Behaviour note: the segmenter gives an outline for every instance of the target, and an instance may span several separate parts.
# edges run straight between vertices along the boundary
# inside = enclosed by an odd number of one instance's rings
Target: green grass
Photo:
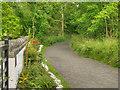
[[[42,44],[48,46],[52,45],[57,42],[63,42],[61,41],[69,40],[71,37],[71,35],[64,34],[66,35],[62,36],[55,36],[57,35],[44,36],[44,38],[42,42]]]
[[[63,89],[64,88],[70,89],[70,87],[66,80],[64,80],[64,79],[54,68],[48,61],[46,63],[45,60],[44,52],[46,48],[46,47],[45,45],[42,49],[41,54],[41,58],[44,64],[47,64],[48,68],[49,66],[49,71],[53,73],[57,78],[61,80],[61,84],[63,85]]]
[[[36,88],[42,88],[40,89],[44,88],[48,88],[48,89],[49,90],[49,88],[54,88],[57,87],[57,83],[56,85],[53,78],[52,80],[51,76],[50,78],[48,72],[44,69],[40,63],[36,62],[34,62],[34,63],[28,66],[27,71],[28,72],[22,72],[20,76],[17,84],[17,88],[24,88],[25,90],[25,88],[29,89]]]
[[[114,67],[120,67],[118,63],[118,40],[114,38],[109,38],[95,39],[89,38],[79,35],[73,35],[72,38],[71,46],[74,51],[78,53],[78,54],[87,58],[91,58],[99,61],[110,65]]]

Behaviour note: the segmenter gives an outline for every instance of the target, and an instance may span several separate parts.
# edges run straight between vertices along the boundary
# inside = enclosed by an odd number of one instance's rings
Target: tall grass
[[[110,65],[114,67],[120,67],[118,64],[118,40],[114,38],[106,38],[98,39],[86,38],[82,36],[78,35],[80,36],[73,35],[72,38],[71,46],[75,52],[76,51],[79,55],[89,58],[88,57],[93,59],[98,60],[105,63]]]

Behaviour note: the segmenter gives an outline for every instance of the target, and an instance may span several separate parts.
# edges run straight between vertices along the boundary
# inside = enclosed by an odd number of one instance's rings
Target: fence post
[[[1,89],[3,89],[3,58],[2,60],[3,54],[1,50],[1,78],[2,80],[1,85]],[[2,49],[2,48],[1,47],[1,49]]]
[[[6,74],[5,72],[7,79],[7,90],[8,90],[9,86],[9,70],[8,72],[9,68],[9,63],[8,59],[9,55],[9,40],[7,37],[5,40],[5,45],[8,45],[7,48],[7,50],[5,50],[5,54],[6,60],[5,65],[7,69]]]

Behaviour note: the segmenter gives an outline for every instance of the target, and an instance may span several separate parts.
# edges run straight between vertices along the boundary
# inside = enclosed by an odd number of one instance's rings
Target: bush
[[[118,64],[118,43],[117,39],[113,38],[110,38],[96,39],[97,40],[93,39],[85,38],[81,37],[80,39],[80,36],[73,36],[72,39],[71,46],[75,52],[76,51],[79,55],[81,55],[85,57],[89,57],[100,61],[115,67],[119,67]]]

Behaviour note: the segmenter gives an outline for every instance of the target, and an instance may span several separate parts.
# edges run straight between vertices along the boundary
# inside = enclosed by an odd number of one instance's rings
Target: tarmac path
[[[45,52],[45,56],[46,58],[53,66],[64,79],[68,82],[72,89],[73,88],[118,88],[118,68],[114,68],[110,66],[100,62],[96,60],[93,60],[89,58],[83,58],[82,56],[78,56],[78,55],[74,53],[70,47],[70,41],[67,41],[63,42],[57,43],[51,46],[46,48]]]

